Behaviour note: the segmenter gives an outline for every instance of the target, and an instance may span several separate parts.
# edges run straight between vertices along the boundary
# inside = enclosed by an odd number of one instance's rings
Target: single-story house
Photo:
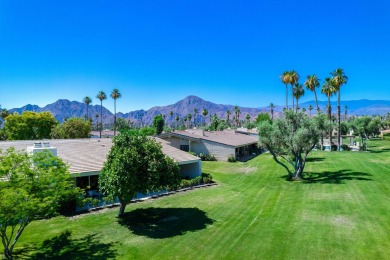
[[[111,138],[104,138],[100,139],[65,139],[61,140],[13,141],[0,141],[0,149],[4,150],[12,146],[19,150],[24,150],[30,152],[38,152],[44,149],[51,151],[53,155],[60,157],[65,162],[69,165],[69,171],[75,178],[75,184],[81,188],[87,188],[88,185],[91,190],[98,190],[98,176],[103,166],[107,156],[113,144]],[[154,139],[161,144],[163,153],[170,157],[178,163],[182,177],[194,178],[202,175],[201,166],[201,162],[200,158],[170,146],[167,142],[158,138]]]
[[[192,152],[196,154],[207,154],[214,155],[217,160],[226,161],[230,157],[234,157],[237,159],[244,158],[257,153],[258,151],[258,137],[239,133],[233,130],[227,131],[206,131],[198,129],[189,129],[184,131],[176,131],[159,135],[160,138],[166,140],[171,146],[187,152]]]

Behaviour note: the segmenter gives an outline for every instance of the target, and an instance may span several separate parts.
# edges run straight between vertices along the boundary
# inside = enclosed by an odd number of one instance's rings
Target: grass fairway
[[[269,154],[262,155],[246,163],[203,162],[203,171],[212,174],[219,185],[209,188],[199,189],[128,206],[126,218],[119,222],[116,216],[118,208],[110,209],[97,213],[83,215],[73,219],[59,217],[43,221],[37,221],[28,226],[17,245],[16,258],[44,257],[59,259],[115,258],[122,259],[296,259],[388,259],[390,247],[390,141],[375,141],[368,142],[370,152],[312,152],[306,167],[307,179],[302,182],[286,182],[284,170],[274,162]]]

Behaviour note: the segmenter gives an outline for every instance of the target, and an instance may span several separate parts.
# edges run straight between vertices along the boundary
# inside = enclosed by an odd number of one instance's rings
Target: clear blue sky
[[[316,73],[321,80],[327,77],[328,73],[339,67],[343,68],[350,80],[342,91],[342,99],[390,99],[390,89],[388,77],[390,66],[390,0],[370,1],[366,0],[352,1],[331,0],[327,1],[183,1],[97,1],[51,1],[28,1],[0,0],[0,105],[7,108],[19,107],[29,103],[42,106],[62,98],[81,101],[85,95],[93,96],[93,104],[99,104],[95,97],[98,91],[103,89],[108,95],[113,88],[118,88],[124,97],[118,101],[118,110],[124,112],[132,110],[173,103],[191,94],[218,103],[255,107],[266,106],[271,102],[283,105],[285,101],[285,89],[278,77],[283,71],[294,69],[301,75],[301,83],[308,74]],[[113,101],[109,99],[103,104],[112,110]],[[314,99],[311,93],[306,93],[302,101]]]

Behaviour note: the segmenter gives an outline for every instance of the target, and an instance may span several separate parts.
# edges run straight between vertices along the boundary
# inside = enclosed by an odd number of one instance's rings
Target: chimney
[[[27,151],[29,154],[33,154],[47,150],[47,151],[52,152],[50,153],[54,156],[57,156],[57,149],[56,147],[52,147],[49,142],[35,142],[33,146],[31,146],[27,147]]]

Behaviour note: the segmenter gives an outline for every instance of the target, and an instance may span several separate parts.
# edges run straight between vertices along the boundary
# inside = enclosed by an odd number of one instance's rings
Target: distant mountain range
[[[208,110],[208,116],[215,114],[221,118],[225,118],[227,109],[232,112],[231,118],[233,117],[234,111],[234,106],[230,105],[216,104],[202,99],[196,96],[189,96],[171,105],[155,107],[148,110],[138,110],[126,113],[118,112],[116,117],[137,122],[142,122],[146,125],[149,125],[155,116],[161,114],[166,115],[166,122],[174,122],[177,115],[181,118],[189,114],[194,114],[194,109],[198,109],[197,119],[199,123],[203,119],[202,112],[203,108]],[[86,113],[86,105],[81,102],[62,99],[42,107],[29,104],[20,108],[14,108],[9,110],[11,113],[16,112],[21,113],[25,111],[33,111],[37,112],[48,111],[52,113],[58,121],[63,122],[66,118],[77,117],[85,117]],[[347,106],[348,115],[383,115],[390,112],[390,101],[380,100],[364,100],[342,101],[341,105],[342,114],[344,114],[344,106]],[[262,112],[270,112],[268,107],[251,108],[247,107],[240,107],[240,118],[243,120],[248,113],[252,119]],[[100,105],[90,105],[88,109],[89,117],[93,117],[93,122],[97,121],[95,115],[100,115]],[[113,113],[103,106],[103,120],[105,124],[113,124]],[[315,101],[309,101],[298,105],[307,109],[310,105],[313,106],[312,114],[315,114]],[[326,111],[327,101],[319,101],[319,106],[322,111]],[[275,111],[275,116],[280,116],[284,106],[276,106]],[[336,113],[337,102],[331,102],[332,112]],[[174,113],[170,117],[170,111]]]

